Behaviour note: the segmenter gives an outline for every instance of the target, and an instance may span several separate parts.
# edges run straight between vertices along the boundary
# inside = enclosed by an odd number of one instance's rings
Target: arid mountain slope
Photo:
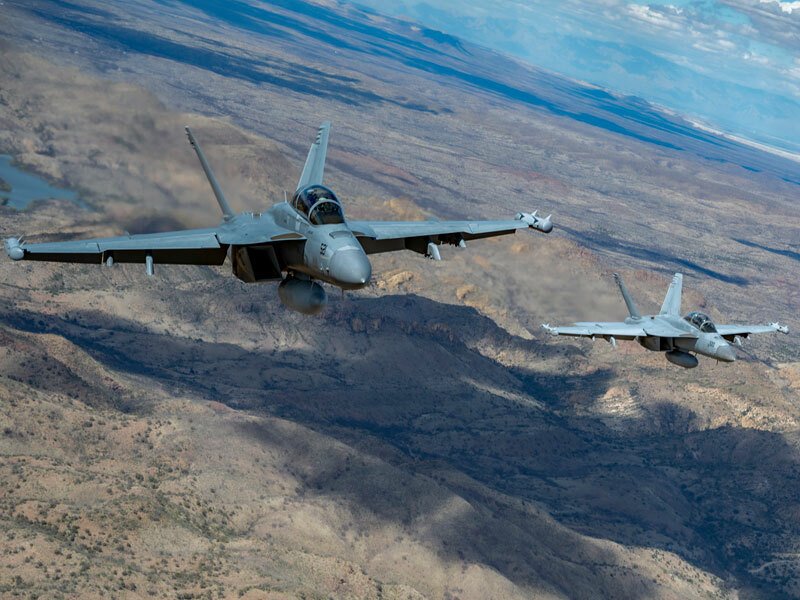
[[[224,268],[156,267],[156,277],[146,278],[143,265],[103,267],[0,262],[0,522],[0,590],[5,594],[81,597],[368,598],[766,598],[798,596],[798,392],[800,381],[796,336],[749,340],[739,362],[723,366],[704,359],[695,371],[679,370],[637,346],[557,340],[544,336],[537,324],[625,314],[610,274],[620,269],[644,312],[658,307],[669,275],[639,268],[659,260],[621,248],[603,235],[611,230],[580,213],[596,199],[593,180],[576,175],[562,198],[569,234],[528,234],[443,251],[444,261],[436,264],[411,253],[374,257],[375,282],[364,291],[332,296],[328,310],[310,319],[282,307],[274,286],[241,284]],[[180,127],[192,124],[237,208],[263,208],[297,177],[299,149],[220,120],[173,110],[136,85],[98,79],[6,47],[1,58],[0,149],[58,182],[78,188],[92,210],[45,200],[22,212],[0,207],[0,234],[50,239],[213,223],[219,215]],[[508,179],[493,179],[501,159],[478,163],[446,143],[409,157],[409,171],[371,157],[370,128],[352,128],[332,155],[332,176],[352,218],[421,218],[455,209],[500,214],[514,207],[464,203],[454,208],[398,197],[387,183],[394,176],[400,189],[431,190],[442,181],[528,181],[524,190],[557,189],[552,172],[575,160],[574,151],[550,154],[542,176],[504,164]],[[687,276],[685,303],[718,317],[782,318],[795,330],[792,255],[750,249],[752,265],[701,263],[719,275],[747,277],[751,286],[735,292],[747,301],[733,312],[727,292],[740,286],[712,276]],[[714,216],[772,201],[775,187],[761,196],[745,174],[736,197],[706,203],[700,210]],[[713,175],[701,167],[688,184],[661,162],[667,174],[655,197],[698,198],[677,190]],[[717,225],[680,217],[701,253],[721,239]],[[779,203],[771,219],[796,232],[796,215]],[[622,176],[615,161],[605,172],[624,190]],[[653,222],[650,231],[660,240],[670,224]],[[596,169],[589,152],[573,169]],[[69,102],[58,100],[71,81]],[[461,128],[467,111],[451,119]],[[633,151],[617,139],[621,155]]]
[[[151,93],[133,84],[113,84],[88,77],[74,68],[59,68],[41,59],[7,49],[0,54],[0,72],[3,109],[0,113],[0,146],[20,163],[68,188],[81,191],[82,199],[98,209],[113,211],[115,217],[140,230],[194,223],[206,224],[219,220],[216,204],[209,200],[208,184],[186,139],[184,125],[192,126],[238,210],[267,206],[292,184],[292,167],[272,142],[242,131],[222,120],[171,112]],[[138,222],[144,214],[157,214],[163,223]]]
[[[49,59],[113,81],[139,83],[177,110],[223,117],[246,131],[272,138],[293,166],[279,175],[282,187],[295,182],[310,140],[322,119],[334,122],[327,181],[346,196],[383,197],[407,196],[439,217],[501,217],[536,208],[553,212],[561,234],[593,250],[613,267],[653,270],[665,278],[681,269],[694,286],[737,319],[753,318],[765,308],[761,298],[770,297],[771,317],[789,321],[797,312],[799,162],[750,148],[690,126],[685,120],[643,103],[554,75],[410,22],[385,18],[352,5],[323,1],[135,2],[15,0],[6,3],[7,40]],[[176,149],[183,141],[179,127],[170,137]]]
[[[3,263],[5,285],[3,380],[4,516],[9,548],[22,548],[2,561],[5,582],[19,577],[29,589],[104,594],[113,589],[132,595],[213,592],[232,597],[252,586],[296,596],[304,592],[345,597],[523,598],[532,597],[724,597],[728,568],[745,575],[767,552],[791,540],[791,504],[795,455],[790,385],[760,363],[737,363],[737,376],[772,392],[774,400],[760,405],[740,386],[720,393],[711,364],[693,373],[683,396],[667,389],[675,373],[637,350],[616,356],[601,346],[586,358],[577,345],[532,339],[508,312],[493,317],[518,329],[518,335],[503,329],[480,311],[495,311],[480,299],[491,293],[475,284],[465,292],[458,279],[491,281],[493,268],[479,265],[487,255],[492,264],[550,263],[556,273],[584,276],[587,289],[604,290],[593,258],[573,246],[522,239],[472,246],[441,266],[412,256],[382,261],[374,290],[333,301],[330,310],[312,322],[281,307],[269,286],[247,286],[209,269],[161,267],[157,278],[146,279],[136,266],[69,268]],[[792,575],[784,567],[758,575],[765,585]],[[51,219],[67,206],[39,209],[36,219]],[[652,375],[651,382],[632,381],[630,371]],[[435,276],[451,286],[432,286]]]

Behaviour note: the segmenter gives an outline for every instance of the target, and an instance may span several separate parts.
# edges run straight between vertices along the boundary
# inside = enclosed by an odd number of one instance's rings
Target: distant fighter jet
[[[514,219],[491,221],[467,221],[379,222],[346,220],[340,202],[334,193],[322,184],[330,124],[326,121],[320,128],[309,153],[296,190],[290,202],[277,203],[265,212],[246,212],[234,215],[203,153],[187,126],[186,131],[223,213],[223,220],[218,226],[204,229],[134,235],[112,238],[33,244],[24,243],[20,237],[5,240],[5,250],[10,259],[105,264],[110,267],[115,263],[144,263],[147,275],[152,275],[155,263],[168,264],[220,265],[229,257],[234,275],[245,282],[281,281],[277,293],[287,307],[305,314],[318,313],[328,301],[324,289],[315,279],[346,289],[362,289],[372,276],[368,254],[407,249],[441,261],[438,245],[445,243],[464,248],[469,240],[514,233],[518,228],[530,228],[549,233],[553,227],[550,218],[520,212]]]
[[[619,286],[630,315],[624,322],[578,322],[572,327],[553,327],[542,323],[543,328],[553,335],[603,338],[616,347],[616,339],[636,340],[648,350],[665,352],[668,361],[685,368],[694,368],[699,364],[692,352],[727,362],[732,362],[736,359],[734,351],[728,342],[734,341],[741,346],[740,338],[746,338],[751,334],[777,331],[787,334],[789,329],[774,322],[766,326],[752,325],[715,325],[707,315],[694,311],[681,318],[682,274],[676,273],[669,287],[659,314],[641,316],[619,275],[615,273],[614,278]]]

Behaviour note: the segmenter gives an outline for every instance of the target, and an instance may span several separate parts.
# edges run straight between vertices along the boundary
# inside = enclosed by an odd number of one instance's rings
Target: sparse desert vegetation
[[[537,326],[600,315],[625,316],[610,273],[620,270],[644,312],[657,307],[673,269],[687,270],[684,304],[730,320],[780,319],[797,331],[796,211],[786,193],[797,185],[774,174],[766,158],[761,174],[539,112],[522,101],[442,76],[437,83],[414,61],[434,56],[441,66],[491,70],[466,58],[439,47],[415,46],[397,63],[400,44],[415,45],[413,34],[389,39],[394,59],[363,52],[365,24],[356,10],[319,5],[361,30],[327,62],[299,28],[280,45],[266,44],[263,31],[227,24],[226,36],[195,12],[180,13],[162,40],[242,58],[227,71],[135,51],[129,29],[158,22],[159,13],[129,15],[118,5],[10,7],[0,67],[0,149],[50,180],[77,190],[92,210],[45,200],[22,212],[0,206],[1,233],[43,240],[209,224],[219,215],[180,128],[192,123],[237,209],[261,208],[294,184],[314,126],[323,114],[334,121],[328,180],[342,194],[349,217],[393,219],[498,215],[552,204],[558,229],[550,236],[523,234],[443,250],[438,264],[410,253],[374,256],[374,283],[358,293],[332,293],[327,311],[310,319],[282,307],[272,285],[243,285],[228,268],[162,267],[149,279],[140,265],[92,266],[0,262],[0,595],[11,597],[324,599],[649,598],[797,598],[798,397],[800,365],[795,336],[750,339],[736,364],[682,371],[634,344],[552,340]],[[291,88],[265,78],[302,66]],[[495,56],[498,82],[519,72]],[[316,96],[300,86],[310,79],[337,96]],[[741,234],[740,217],[760,211],[760,219]],[[297,25],[332,14],[292,14]],[[188,42],[193,23],[203,23],[203,38]],[[106,38],[93,16],[118,29]],[[270,3],[270,10],[285,17],[292,10]],[[396,36],[402,23],[379,24]]]

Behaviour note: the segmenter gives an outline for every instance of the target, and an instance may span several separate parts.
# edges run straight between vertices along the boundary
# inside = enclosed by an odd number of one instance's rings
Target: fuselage
[[[302,250],[287,257],[285,268],[292,274],[300,274],[329,283],[344,289],[359,289],[367,284],[371,276],[371,265],[361,245],[347,224],[340,203],[330,190],[321,186],[311,186],[297,192],[292,201],[279,203],[270,208],[269,212],[276,224],[305,238]]]
[[[619,287],[630,316],[622,322],[602,322],[594,321],[578,322],[566,327],[553,327],[548,324],[541,325],[549,334],[577,337],[603,338],[616,347],[617,340],[634,340],[650,351],[663,352],[667,361],[684,368],[690,369],[698,366],[697,353],[720,361],[732,362],[737,358],[729,340],[741,346],[741,340],[751,334],[778,331],[788,335],[788,328],[775,322],[765,325],[732,325],[728,324],[717,326],[709,316],[700,312],[691,312],[681,317],[681,301],[683,274],[675,273],[664,298],[659,315],[641,315],[618,273],[614,273],[614,279]]]
[[[638,341],[641,345],[649,350],[663,352],[680,352],[684,353],[693,352],[725,362],[732,362],[736,359],[734,351],[728,342],[717,332],[710,319],[700,313],[692,313],[684,317],[668,315],[650,315],[637,318],[627,318],[624,322],[644,326],[645,330],[657,331],[658,324],[662,324],[686,333],[686,336],[671,336],[667,337],[655,335],[639,337]],[[694,315],[699,315],[704,318],[696,323],[691,320]]]

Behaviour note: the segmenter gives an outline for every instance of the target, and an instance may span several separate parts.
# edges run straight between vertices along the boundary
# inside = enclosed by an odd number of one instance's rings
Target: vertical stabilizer
[[[635,304],[633,300],[627,290],[618,273],[614,273],[614,278],[619,287],[624,300],[628,309],[629,313],[632,318],[639,318],[641,317]]]
[[[189,127],[187,125],[185,129],[190,143],[196,152],[198,158],[210,184],[217,200],[224,217],[227,220],[233,218],[234,214],[231,209],[216,179],[216,178],[201,149],[197,143]]]
[[[298,184],[297,191],[311,185],[321,185],[323,180],[324,170],[330,127],[330,122],[323,122],[319,129],[315,140],[311,147]]]
[[[663,303],[661,309],[660,314],[665,315],[680,316],[681,307],[682,285],[682,274],[676,272],[668,289]]]

